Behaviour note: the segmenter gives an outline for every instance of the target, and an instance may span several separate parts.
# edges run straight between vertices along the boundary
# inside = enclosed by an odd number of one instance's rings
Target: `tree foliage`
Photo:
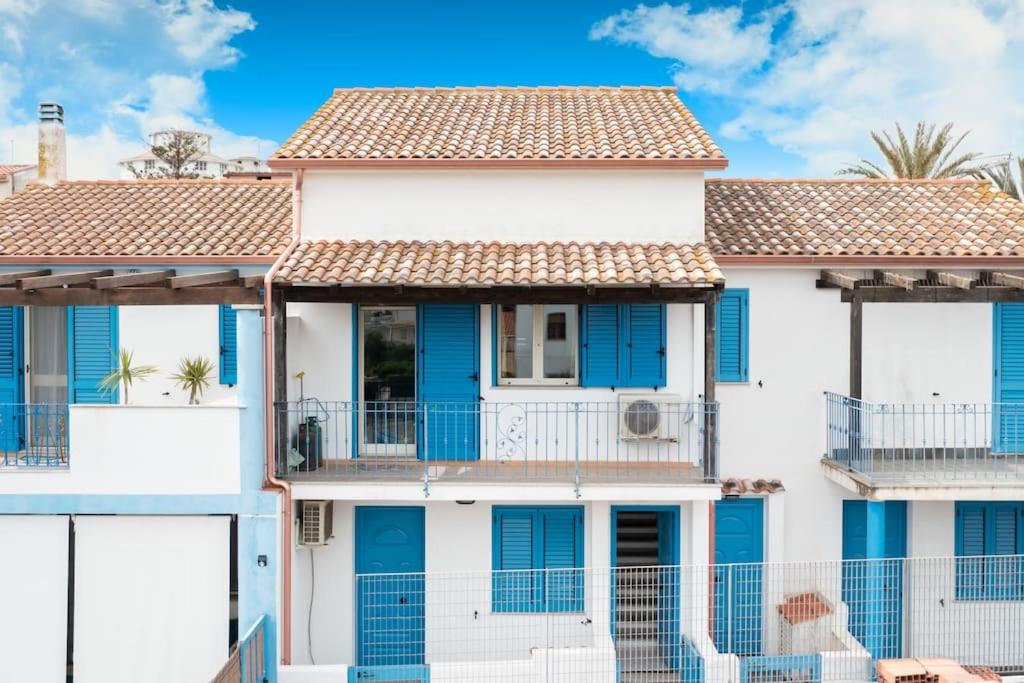
[[[975,175],[976,177],[989,180],[1000,191],[1018,200],[1024,201],[1024,156],[1015,157],[1008,155],[998,163],[981,168]],[[1016,178],[1014,170],[1016,166]]]
[[[163,144],[152,145],[149,150],[162,164],[157,164],[155,169],[139,170],[130,165],[133,174],[138,178],[160,178],[181,179],[198,178],[199,174],[189,166],[203,155],[204,148],[201,136],[187,131],[175,130],[166,134],[163,139]]]
[[[969,131],[957,137],[953,136],[953,124],[949,122],[936,131],[936,125],[920,122],[916,125],[912,141],[908,138],[900,124],[896,124],[895,134],[871,132],[870,136],[884,159],[885,168],[882,164],[863,159],[858,163],[842,167],[836,174],[873,178],[905,178],[910,179],[966,177],[976,174],[979,170],[973,164],[980,155],[976,153],[958,154],[957,149],[968,135]]]

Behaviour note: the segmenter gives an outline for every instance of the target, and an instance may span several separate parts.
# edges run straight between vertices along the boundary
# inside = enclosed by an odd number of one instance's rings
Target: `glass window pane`
[[[533,328],[532,305],[501,305],[499,309],[498,328],[499,343],[498,350],[500,374],[501,379],[531,378],[533,374]]]
[[[370,444],[414,444],[416,431],[415,387],[415,363],[416,319],[415,310],[403,309],[361,308],[363,327],[363,399],[365,403],[364,442]]]
[[[30,400],[34,403],[66,403],[68,398],[67,339],[67,309],[63,307],[44,307],[32,307],[29,313],[29,368]]]
[[[543,351],[543,360],[544,378],[571,379],[576,377],[576,328],[577,324],[576,309],[575,305],[544,305],[543,310],[543,321],[542,328],[544,332]]]

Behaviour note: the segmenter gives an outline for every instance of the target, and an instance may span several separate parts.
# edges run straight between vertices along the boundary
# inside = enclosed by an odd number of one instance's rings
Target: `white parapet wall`
[[[167,406],[71,405],[69,409],[67,468],[23,467],[0,469],[0,495],[64,494],[87,495],[232,495],[240,493],[240,406],[230,405]]]

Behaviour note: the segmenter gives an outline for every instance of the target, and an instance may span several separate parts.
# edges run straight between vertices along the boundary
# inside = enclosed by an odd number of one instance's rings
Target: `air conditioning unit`
[[[682,405],[679,396],[659,393],[647,394],[619,394],[618,398],[620,429],[620,435],[623,440],[665,440],[675,437],[677,428],[672,428],[670,422],[678,420],[678,412]]]
[[[300,531],[298,541],[299,545],[312,547],[319,546],[324,546],[333,534],[333,501],[303,500],[301,510]]]

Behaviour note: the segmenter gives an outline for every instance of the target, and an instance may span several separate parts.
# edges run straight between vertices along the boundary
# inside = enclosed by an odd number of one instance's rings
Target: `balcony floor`
[[[884,500],[948,500],[981,496],[985,499],[1018,500],[1024,493],[1024,454],[1001,453],[984,458],[964,458],[922,457],[894,461],[890,455],[860,459],[852,469],[846,462],[823,458],[821,462],[825,475],[836,483],[851,491],[871,499]]]

